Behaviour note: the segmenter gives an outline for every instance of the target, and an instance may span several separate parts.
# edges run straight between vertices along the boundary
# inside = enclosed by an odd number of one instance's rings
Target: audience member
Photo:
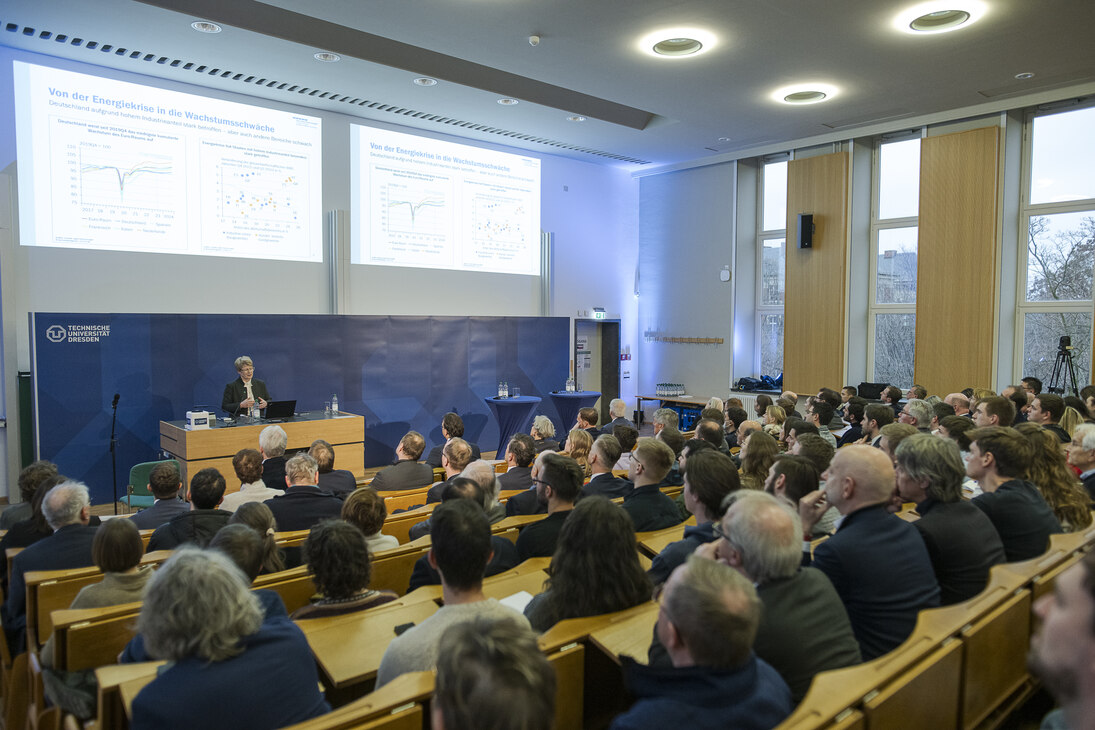
[[[219,508],[229,512],[235,512],[243,503],[261,503],[267,500],[284,494],[284,488],[270,489],[262,479],[262,457],[259,451],[252,449],[242,449],[235,454],[232,461],[233,468],[236,476],[240,481],[240,486],[239,490],[225,495]]]
[[[1040,425],[1055,436],[1062,445],[1071,442],[1071,436],[1058,424],[1064,412],[1064,402],[1060,395],[1049,393],[1037,394],[1032,403],[1028,415],[1028,420]]]
[[[630,465],[631,453],[634,448],[638,438],[638,432],[635,428],[625,425],[614,426],[611,432],[613,436],[615,436],[621,447],[621,455],[613,467],[613,470],[624,471],[628,470]],[[659,431],[658,438],[662,434]]]
[[[341,518],[358,528],[364,534],[370,554],[399,547],[398,538],[381,533],[388,512],[384,500],[373,488],[365,487],[349,495],[343,503]]]
[[[1089,501],[1095,501],[1095,424],[1081,424],[1073,433],[1072,441],[1067,451],[1068,462],[1079,474],[1083,487],[1088,491]]]
[[[1001,396],[991,396],[978,400],[974,409],[972,419],[975,425],[981,428],[996,426],[1003,427],[1011,426],[1015,419],[1016,410],[1010,400]]]
[[[896,449],[904,439],[908,438],[921,432],[916,427],[910,424],[902,423],[891,423],[881,429],[881,439],[879,443],[879,449],[893,462]]]
[[[829,424],[833,417],[834,410],[832,406],[825,401],[814,399],[807,407],[807,422],[814,426],[818,430],[818,435],[831,445],[834,450],[837,448],[837,440],[829,428]]]
[[[729,447],[738,446],[738,429],[748,418],[746,411],[740,407],[727,407],[723,422],[726,428],[719,427],[717,433],[719,438],[715,440],[715,430],[709,428],[709,435],[706,439],[700,432],[700,424],[696,424],[695,437],[707,440],[714,439],[713,445],[728,454]],[[725,448],[720,448],[720,444],[725,444]]]
[[[229,525],[238,524],[244,525],[252,529],[261,540],[261,562],[258,574],[267,574],[279,572],[287,568],[285,553],[276,543],[277,523],[272,512],[266,504],[255,502],[249,502],[239,507],[229,520]],[[217,534],[221,534],[225,528],[221,528]]]
[[[711,396],[707,402],[704,408],[717,410],[721,413],[724,411],[725,405],[724,401],[720,398],[716,396]]]
[[[894,422],[895,418],[893,411],[887,405],[871,404],[865,407],[862,428],[864,436],[860,443],[880,448],[881,436],[881,428]]]
[[[818,489],[820,485],[820,474],[824,471],[819,469],[816,463],[806,456],[790,454],[785,454],[777,457],[770,470],[763,489],[768,493],[787,500],[797,509],[802,498]],[[812,539],[830,536],[835,530],[840,514],[835,508],[830,506],[810,529]],[[831,455],[826,461],[826,469],[831,459]]]
[[[30,519],[33,513],[32,502],[39,485],[44,481],[58,474],[57,466],[51,462],[44,460],[37,460],[23,468],[18,477],[18,487],[21,501],[5,507],[0,515],[0,530],[8,530],[18,522]]]
[[[655,410],[651,418],[655,436],[661,431],[661,429],[667,427],[679,428],[679,414],[671,408],[660,408]]]
[[[805,421],[794,419],[790,419],[784,423],[785,441],[788,450],[793,450],[798,436],[809,433],[820,437],[818,429],[814,424]]]
[[[273,498],[264,502],[270,509],[281,531],[292,531],[309,529],[318,522],[324,519],[340,517],[343,502],[336,497],[321,490],[318,485],[318,467],[314,459],[306,453],[297,453],[286,463],[286,483],[288,487],[284,495]]]
[[[415,431],[410,431],[402,437],[395,450],[396,462],[390,466],[380,470],[373,478],[371,485],[376,491],[412,490],[430,486],[433,482],[433,470],[431,466],[418,461],[425,448],[425,441],[422,435]]]
[[[317,463],[319,479],[318,485],[321,490],[342,498],[356,488],[356,478],[350,470],[334,469],[335,455],[333,446],[325,440],[317,439],[311,445],[308,452]]]
[[[1024,478],[1033,458],[1033,450],[1029,442],[1017,430],[1000,427],[985,427],[970,432],[971,447],[966,467],[967,474],[977,481],[983,493],[973,499],[972,503],[984,511],[993,523],[1002,541],[1008,562],[1024,560],[1039,556],[1047,550],[1050,534],[1062,532],[1060,524],[1034,484]]]
[[[902,408],[898,416],[899,423],[910,425],[924,434],[930,430],[932,415],[933,415],[931,407],[927,405],[924,400],[912,398],[908,400]]]
[[[532,480],[538,477],[541,469],[544,453],[556,453],[546,450],[537,455],[533,462],[530,472],[530,481],[531,485],[528,489],[510,497],[505,504],[506,516],[540,514],[546,514],[546,505],[540,502],[535,485]]]
[[[1022,384],[1024,389],[1033,396],[1037,396],[1042,392],[1043,384],[1041,380],[1032,376],[1028,376],[1021,379]]]
[[[148,543],[148,550],[152,551],[173,549],[183,544],[192,543],[199,547],[205,547],[220,528],[226,524],[233,514],[218,508],[224,496],[226,481],[218,470],[212,467],[199,470],[191,479],[188,492],[190,510],[177,515],[168,522],[155,529]]]
[[[589,462],[592,474],[590,480],[581,489],[581,497],[600,495],[611,499],[624,496],[632,491],[633,485],[627,480],[612,474],[613,465],[618,461],[621,450],[619,442],[615,436],[604,434],[595,441],[589,456]],[[663,429],[659,434],[664,433],[667,429]]]
[[[576,421],[575,429],[587,431],[591,441],[602,433],[597,427],[599,421],[599,417],[596,409],[589,407],[579,409]]]
[[[943,402],[937,402],[932,407],[932,416],[930,429],[933,433],[937,433],[943,419],[956,415],[955,414],[953,406]]]
[[[909,400],[917,399],[918,400],[925,400],[928,396],[927,390],[921,385],[915,384],[910,387],[906,393],[906,398]]]
[[[1030,401],[1034,398],[1020,385],[1009,385],[1003,389],[1001,395],[1011,401],[1014,409],[1014,418],[1010,425],[1016,425],[1027,421],[1026,412],[1030,405]],[[971,403],[971,409],[975,409],[975,404]],[[985,424],[988,425],[1004,425],[1002,424]]]
[[[901,404],[901,400],[902,394],[899,388],[889,384],[882,392],[880,396],[881,403],[888,406],[893,412],[895,420],[900,414],[902,409]]]
[[[672,668],[642,666],[629,658],[622,659],[626,687],[637,700],[627,712],[617,717],[610,728],[614,730],[660,730],[672,726],[702,730],[732,727],[772,728],[780,723],[791,711],[791,695],[786,683],[770,665],[755,656],[752,650],[761,612],[757,591],[745,577],[726,565],[692,555],[654,594],[660,607],[655,632],[668,653]]]
[[[189,510],[190,506],[178,497],[182,484],[178,464],[173,460],[160,462],[151,470],[147,486],[155,499],[154,504],[130,517],[139,530],[155,529],[169,521],[174,517]]]
[[[524,617],[483,594],[482,582],[492,548],[489,522],[481,507],[470,499],[446,499],[433,513],[432,545],[427,557],[430,566],[438,572],[441,578],[443,606],[426,620],[393,639],[383,655],[376,678],[377,689],[403,673],[433,670],[437,663],[439,642],[444,631],[453,625],[480,618],[515,617],[525,624]],[[482,489],[474,482],[468,480],[476,489]]]
[[[1053,433],[1033,423],[1019,424],[1016,428],[1030,443],[1032,450],[1031,460],[1025,477],[1035,485],[1065,532],[1072,532],[1088,528],[1092,519],[1089,495],[1083,488],[1075,472],[1070,468],[1057,440]]]
[[[442,494],[452,480],[460,474],[476,457],[469,444],[460,437],[452,437],[442,446],[441,464],[444,471],[445,479],[434,484],[427,492],[427,503],[439,502]]]
[[[259,435],[259,450],[262,456],[262,480],[269,489],[282,490],[285,485],[285,478],[286,462],[285,453],[288,440],[287,434],[281,426],[271,425],[264,428]]]
[[[542,466],[536,485],[538,499],[547,506],[547,517],[524,527],[515,543],[520,561],[535,557],[551,557],[555,552],[560,533],[578,498],[583,482],[582,470],[574,460],[561,454],[546,453],[542,460]]]
[[[896,452],[896,478],[897,490],[904,501],[915,502],[920,518],[912,523],[924,540],[941,592],[941,605],[949,605],[969,599],[981,592],[987,584],[991,567],[1006,560],[1003,545],[994,525],[983,512],[962,498],[962,486],[965,470],[956,444],[952,441],[918,433],[902,441]]]
[[[719,423],[708,419],[702,419],[697,422],[694,433],[696,438],[704,440],[710,443],[721,452],[727,455],[730,453],[730,448],[726,437],[724,437],[722,428]],[[726,436],[734,436],[734,446],[738,445],[737,439],[739,435],[737,432],[743,422],[736,424],[735,432]]]
[[[536,636],[524,623],[508,618],[500,619],[478,618],[454,625],[442,634],[439,645],[435,686],[431,704],[433,730],[477,730],[484,727],[494,730],[550,730],[554,727],[556,683],[555,671],[537,645]]]
[[[764,431],[752,432],[743,442],[738,456],[741,462],[740,479],[742,488],[762,490],[770,468],[775,459],[779,454],[779,446],[777,441]]]
[[[837,449],[845,445],[859,442],[863,437],[863,424],[867,400],[855,396],[844,404],[844,417],[849,425],[837,439]]]
[[[841,413],[840,409],[843,403],[840,393],[830,388],[822,387],[813,400],[827,403],[832,409],[833,413],[826,425],[834,435],[845,427],[845,425],[841,417]]]
[[[804,540],[810,540],[812,527],[831,504],[844,516],[835,534],[814,549],[812,564],[828,576],[843,601],[865,661],[881,656],[903,642],[913,630],[919,610],[939,605],[940,592],[926,547],[915,528],[886,509],[894,490],[894,471],[891,459],[879,450],[853,444],[839,451],[823,476],[824,488],[802,498],[799,507],[804,529]],[[804,542],[804,558],[809,558],[809,542]]]
[[[442,418],[441,431],[445,442],[433,447],[426,459],[426,463],[432,468],[444,467],[442,459],[445,447],[452,439],[462,439],[472,452],[468,459],[468,463],[481,458],[480,450],[477,444],[463,438],[465,433],[465,424],[459,415],[453,412],[449,412]]]
[[[753,408],[754,412],[758,419],[762,418],[766,412],[768,407],[774,405],[774,402],[770,395],[763,394],[757,394]]]
[[[635,531],[646,531],[662,529],[679,524],[682,520],[674,502],[662,492],[657,485],[669,471],[673,460],[673,451],[662,442],[650,437],[639,438],[630,466],[629,476],[634,488],[624,497],[623,508],[632,519]]]
[[[594,438],[599,437],[599,432],[595,437],[589,430],[577,429],[571,430],[561,453],[575,460],[582,469],[584,478],[590,477],[592,472],[588,461],[588,457],[591,450]]]
[[[1066,402],[1066,406],[1062,415],[1057,425],[1069,435],[1070,439],[1075,427],[1085,422],[1085,417],[1072,405]],[[1079,400],[1074,397],[1069,397],[1077,401]],[[1086,406],[1084,406],[1084,412],[1086,412]]]
[[[319,716],[330,709],[320,690],[314,658],[302,631],[286,617],[264,620],[259,598],[251,593],[242,571],[220,552],[182,549],[163,564],[149,582],[137,626],[150,656],[170,661],[133,699],[131,726],[134,730],[209,727],[281,727]]]
[[[804,456],[812,462],[820,473],[827,469],[836,451],[833,446],[818,435],[813,433],[803,433],[795,440],[795,444],[791,452],[794,455]]]
[[[651,584],[639,562],[636,544],[630,521],[620,507],[603,497],[585,498],[575,507],[563,525],[549,568],[544,592],[534,597],[524,611],[535,631],[544,632],[560,620],[610,613],[630,608],[649,599]]]
[[[674,427],[666,427],[657,433],[655,437],[670,447],[674,454],[674,462],[669,472],[659,485],[661,486],[682,486],[683,480],[678,461],[684,447],[685,441],[683,434]]]
[[[612,420],[601,429],[601,433],[612,433],[615,426],[625,426],[637,430],[637,425],[626,417],[627,411],[627,405],[624,400],[617,398],[611,400],[609,404],[609,415]]]
[[[31,502],[31,516],[14,524],[0,540],[0,555],[6,555],[6,550],[12,548],[25,548],[52,535],[53,531],[46,519],[42,509],[42,504],[47,493],[54,487],[68,480],[64,475],[54,474],[40,481]],[[6,588],[7,582],[6,571],[0,571],[0,577]]]
[[[533,486],[531,475],[532,464],[538,452],[531,436],[524,434],[516,434],[510,440],[507,446],[504,457],[508,467],[507,472],[498,477],[503,490],[527,489]]]
[[[944,402],[953,407],[954,411],[954,415],[967,417],[971,417],[969,399],[961,393],[950,393],[944,398]]]
[[[546,415],[537,415],[534,419],[530,433],[533,439],[535,450],[537,454],[547,450],[553,451],[558,450],[559,444],[557,440],[554,440],[555,432],[554,424]]]
[[[788,419],[793,418],[798,420],[802,420],[802,415],[797,409],[797,395],[788,391],[783,393],[775,403],[783,409]]]
[[[764,431],[778,440],[783,424],[786,419],[786,414],[783,408],[777,405],[773,405],[768,407],[765,412],[762,423]]]
[[[392,591],[369,590],[372,568],[368,546],[360,529],[342,520],[331,519],[322,521],[312,527],[304,546],[304,554],[309,573],[321,597],[293,612],[291,618],[295,620],[319,618],[356,612],[382,605],[399,597]]]
[[[484,508],[492,525],[503,520],[507,516],[505,505],[499,501],[502,488],[494,463],[481,459],[472,462],[461,472],[461,476],[474,480],[481,486],[484,492]]]

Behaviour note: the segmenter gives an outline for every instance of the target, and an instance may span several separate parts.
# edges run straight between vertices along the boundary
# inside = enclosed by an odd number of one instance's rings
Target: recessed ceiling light
[[[1023,72],[1015,75],[1014,79],[1021,80],[1027,80],[1032,78],[1036,75],[1031,72]]]
[[[968,26],[980,19],[986,11],[986,5],[979,0],[933,0],[909,8],[898,14],[894,21],[895,27],[903,32],[915,34],[930,34],[947,32]]]
[[[196,21],[190,24],[194,30],[205,33],[220,33],[222,30],[221,26],[211,22],[205,21]]]
[[[778,102],[795,105],[804,105],[817,103],[831,99],[840,91],[833,85],[821,83],[803,83],[778,89],[771,94],[771,98]]]
[[[497,103],[505,106],[516,105],[520,102],[516,99],[508,98],[497,99]]]
[[[722,142],[727,142],[731,141],[731,137],[727,137],[723,136],[725,137],[719,137],[717,141]]]
[[[319,61],[327,63],[332,63],[340,61],[341,57],[339,55],[329,52],[318,52],[314,54],[314,58]]]
[[[715,46],[717,39],[713,33],[702,29],[694,28],[667,28],[643,36],[638,43],[639,49],[644,53],[660,58],[679,58],[695,56],[706,52]]]
[[[586,117],[578,115],[567,116],[567,121],[574,122],[582,122],[586,121]]]
[[[431,86],[435,86],[438,82],[434,79],[425,77],[414,78],[413,83],[417,85],[427,87]]]

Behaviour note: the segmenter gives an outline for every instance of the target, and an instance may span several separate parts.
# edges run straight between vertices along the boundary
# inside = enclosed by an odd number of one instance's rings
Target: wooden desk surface
[[[658,615],[658,606],[651,601],[643,604],[627,612],[621,612],[618,617],[601,627],[596,629],[589,634],[590,640],[599,648],[619,663],[619,657],[625,655],[632,657],[642,664],[646,664],[648,652]]]

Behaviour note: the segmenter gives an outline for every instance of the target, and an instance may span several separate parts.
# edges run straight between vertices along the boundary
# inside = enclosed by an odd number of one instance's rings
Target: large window
[[[756,310],[758,319],[757,328],[757,362],[758,374],[776,377],[783,372],[784,306],[786,247],[786,207],[788,162],[785,156],[780,159],[769,159],[762,165],[758,183],[760,204],[758,229],[759,257]]]
[[[868,357],[873,381],[906,386],[913,384],[913,366],[915,350],[915,322],[920,150],[920,138],[893,141],[882,140],[876,148],[871,232],[872,240],[872,274],[869,299],[869,342],[874,343]]]
[[[1021,361],[1017,364],[1022,376],[1040,377],[1046,387],[1071,388],[1062,373],[1053,378],[1061,336],[1071,337],[1072,357],[1079,387],[1090,381],[1093,331],[1093,273],[1095,269],[1095,138],[1095,106],[1054,112],[1034,112],[1026,129],[1024,152],[1025,185],[1022,220],[1026,243],[1019,276],[1019,315],[1015,328],[1022,344]]]

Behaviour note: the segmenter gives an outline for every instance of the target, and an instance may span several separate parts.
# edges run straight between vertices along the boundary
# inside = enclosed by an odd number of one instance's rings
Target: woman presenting
[[[225,386],[222,402],[222,409],[235,417],[242,413],[246,414],[252,406],[257,402],[259,409],[265,409],[270,396],[265,383],[253,377],[254,373],[254,365],[252,359],[247,356],[240,356],[235,361],[235,367],[239,375],[237,379]]]

